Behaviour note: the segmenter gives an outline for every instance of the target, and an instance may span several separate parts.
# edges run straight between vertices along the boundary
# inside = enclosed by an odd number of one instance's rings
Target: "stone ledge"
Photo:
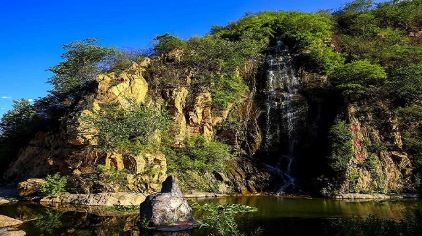
[[[138,193],[121,192],[119,193],[108,193],[86,194],[65,194],[58,196],[41,198],[40,202],[41,204],[50,205],[75,205],[98,206],[130,206],[134,205],[137,206],[144,201],[146,197],[144,194]]]

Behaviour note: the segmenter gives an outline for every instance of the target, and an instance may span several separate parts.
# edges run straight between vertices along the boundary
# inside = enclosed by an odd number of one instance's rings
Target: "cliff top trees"
[[[19,148],[26,144],[30,140],[36,121],[36,111],[33,105],[26,99],[19,99],[14,102],[13,108],[9,111],[1,118],[0,125],[0,172],[8,167],[9,163],[19,151]]]
[[[95,44],[97,40],[93,39],[84,39],[86,40],[79,41],[64,45],[65,52],[61,57],[66,60],[51,68],[49,70],[55,74],[49,81],[53,86],[53,92],[68,92],[78,88],[93,80],[98,73],[107,66],[107,58],[116,53],[116,49],[102,47]]]

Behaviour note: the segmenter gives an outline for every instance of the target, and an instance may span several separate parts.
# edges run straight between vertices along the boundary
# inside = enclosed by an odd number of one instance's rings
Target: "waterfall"
[[[292,168],[294,164],[295,156],[295,151],[298,136],[297,132],[297,128],[300,122],[303,117],[304,107],[301,103],[302,96],[299,94],[300,82],[296,76],[292,67],[291,57],[287,47],[279,40],[276,46],[270,49],[269,53],[266,60],[268,68],[266,78],[265,101],[265,124],[263,146],[265,151],[269,153],[271,149],[278,148],[277,157],[271,157],[278,159],[277,164],[269,167],[279,175],[283,182],[278,189],[278,193],[284,193],[290,187],[295,187],[295,179]]]

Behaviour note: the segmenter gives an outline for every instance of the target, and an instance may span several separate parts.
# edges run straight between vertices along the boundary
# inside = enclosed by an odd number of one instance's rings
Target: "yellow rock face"
[[[139,104],[144,103],[147,95],[148,89],[148,84],[144,78],[143,79],[142,72],[145,70],[139,64],[134,63],[131,68],[119,74],[114,73],[114,72],[106,74],[99,75],[97,78],[98,86],[98,94],[96,100],[100,103],[117,103],[123,107],[127,107],[132,102]]]

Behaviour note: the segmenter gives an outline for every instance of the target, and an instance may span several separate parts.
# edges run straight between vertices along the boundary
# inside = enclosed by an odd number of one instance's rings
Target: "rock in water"
[[[156,193],[148,196],[144,202],[140,206],[140,210],[141,216],[148,221],[150,226],[159,230],[174,231],[190,229],[194,226],[192,215],[192,210],[176,183],[176,179],[170,176],[162,183],[162,188],[160,193]]]
[[[17,187],[19,197],[25,197],[36,196],[41,194],[41,192],[40,190],[42,185],[46,183],[46,181],[42,179],[34,178],[30,178],[32,179],[26,179],[28,180],[19,183]]]
[[[7,216],[1,215],[0,216],[0,228],[2,228],[16,226],[23,224],[23,221],[12,218]]]

